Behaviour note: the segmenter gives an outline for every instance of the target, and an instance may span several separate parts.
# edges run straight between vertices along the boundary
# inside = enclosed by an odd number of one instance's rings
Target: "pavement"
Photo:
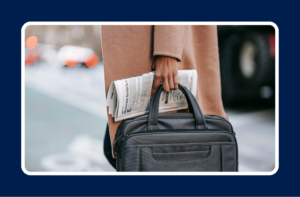
[[[54,68],[44,63],[40,63],[32,66],[26,66],[25,71],[25,168],[29,171],[33,172],[42,171],[115,171],[107,161],[103,153],[103,142],[105,130],[107,122],[105,102],[104,77],[104,73],[102,63],[93,68],[74,67],[72,68]],[[238,142],[239,152],[239,170],[247,172],[260,171],[272,171],[275,166],[275,109],[271,107],[266,108],[262,107],[253,109],[227,108],[225,109],[234,128]]]

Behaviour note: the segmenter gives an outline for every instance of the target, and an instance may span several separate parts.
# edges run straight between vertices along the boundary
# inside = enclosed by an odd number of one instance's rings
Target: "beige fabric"
[[[133,26],[108,26],[106,25],[101,27],[102,35],[103,59],[104,63],[105,85],[106,95],[110,85],[113,81],[143,74],[151,71],[151,66],[156,55],[161,55],[173,57],[178,60],[178,69],[196,69],[198,74],[198,86],[196,98],[202,109],[205,114],[225,115],[224,113],[221,96],[218,49],[217,38],[217,31],[216,26],[177,26],[173,25],[165,26],[161,25],[151,26],[131,25]],[[113,118],[108,113],[108,118],[111,141],[113,141],[118,127],[121,122],[114,122]]]

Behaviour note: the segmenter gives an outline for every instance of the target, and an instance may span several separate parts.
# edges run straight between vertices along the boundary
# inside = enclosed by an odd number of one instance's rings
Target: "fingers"
[[[178,89],[178,73],[176,73],[173,75],[173,79],[174,89]]]
[[[153,96],[158,87],[160,83],[163,83],[163,88],[165,92],[168,92],[173,89],[178,89],[178,81],[177,77],[178,73],[178,68],[177,61],[175,58],[163,56],[156,56],[152,66],[153,71],[154,69],[155,71],[155,75],[151,92],[151,97]]]
[[[160,83],[163,83],[163,88],[165,92],[168,92],[173,89],[178,89],[178,80],[177,73],[176,73],[173,75],[168,75],[170,76],[164,75],[160,76],[162,75],[156,73],[155,75],[153,84],[151,94],[151,98],[157,89]]]
[[[170,90],[174,89],[175,88],[173,80],[173,76],[172,74],[169,78],[168,83],[169,81],[169,86]]]
[[[169,77],[165,76],[163,76],[163,88],[165,92],[169,92],[170,90],[169,81]]]
[[[157,89],[160,83],[162,82],[161,77],[160,75],[159,77],[159,75],[155,73],[155,75],[154,79],[151,93],[151,98]]]

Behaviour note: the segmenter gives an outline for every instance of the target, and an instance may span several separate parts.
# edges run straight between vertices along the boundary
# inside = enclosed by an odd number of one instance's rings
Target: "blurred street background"
[[[25,166],[28,171],[114,171],[103,154],[103,141],[107,122],[104,83],[104,75],[101,52],[100,26],[90,26],[28,26],[25,31],[26,46],[25,53]],[[220,65],[222,80],[222,92],[225,109],[234,128],[238,142],[239,152],[239,171],[272,171],[275,166],[275,68],[274,62],[275,50],[275,44],[274,29],[269,26],[218,26],[219,37]]]

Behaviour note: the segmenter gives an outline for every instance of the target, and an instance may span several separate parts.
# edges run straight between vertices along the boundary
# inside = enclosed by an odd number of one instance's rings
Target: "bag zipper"
[[[121,140],[122,151],[122,155],[123,157],[124,143],[122,143],[130,137],[136,136],[139,135],[157,134],[162,134],[175,133],[167,130],[163,131],[163,130],[158,132],[157,130],[154,131],[143,131],[131,134],[128,134],[124,136],[123,137]],[[207,130],[203,131],[186,130],[184,130],[188,132],[179,132],[181,133],[210,133],[210,131],[222,131],[224,131],[220,133],[227,133],[231,135],[236,139],[234,135],[230,132],[227,132],[219,129],[213,129],[209,130],[209,132]],[[178,129],[178,131],[183,131],[180,129]]]
[[[134,117],[135,118],[127,119],[125,123],[125,121],[120,124],[125,124],[120,131],[116,133],[117,138],[114,141],[113,146],[115,146],[118,140],[121,135],[121,134],[124,130],[125,126],[131,122],[138,120],[145,120],[143,119],[147,120],[147,117],[139,117],[142,119],[138,119]],[[208,116],[212,117],[212,116],[218,119],[226,122],[229,123],[229,124],[234,135],[235,135],[235,131],[234,133],[231,123],[224,118],[216,115],[205,115]],[[161,118],[162,119],[166,119],[175,118],[171,116],[166,116]],[[123,126],[121,125],[118,127]],[[208,119],[210,119],[209,117]],[[116,153],[115,154],[116,156]]]

